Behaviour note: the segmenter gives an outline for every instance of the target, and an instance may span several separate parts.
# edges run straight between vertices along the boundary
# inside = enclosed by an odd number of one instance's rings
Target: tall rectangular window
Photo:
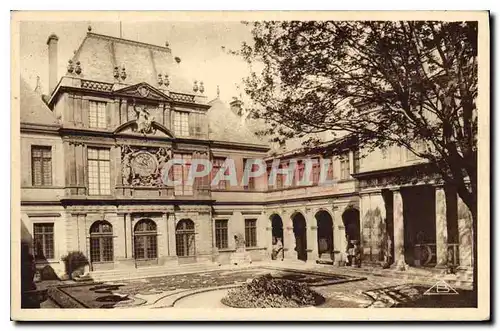
[[[255,185],[255,177],[249,177],[248,180],[248,184],[244,186],[244,189],[247,190],[255,190],[256,186]],[[259,166],[256,164],[252,164],[250,171],[253,172],[257,171],[257,170]],[[253,162],[253,160],[251,159],[244,159],[244,169],[246,169],[246,166],[248,162]]]
[[[219,249],[223,249],[228,248],[228,220],[216,220],[215,223],[215,229],[216,247]]]
[[[173,159],[184,160],[184,164],[174,164],[173,169],[174,181],[178,182],[174,187],[174,191],[175,195],[193,195],[193,185],[188,185],[187,181],[192,159],[192,155],[188,154],[175,154]]]
[[[88,148],[87,156],[88,162],[88,173],[89,195],[111,195],[110,172],[110,153],[109,149],[103,148]]]
[[[185,112],[181,112],[175,111],[174,114],[174,130],[176,135],[181,136],[189,136],[189,113]]]
[[[106,120],[107,116],[106,111],[106,102],[93,101],[89,101],[89,126],[93,128],[106,128],[107,126]]]
[[[343,155],[342,155],[340,159],[340,179],[349,179],[350,177],[350,169],[349,154],[347,153]]]
[[[321,165],[320,160],[319,158],[315,158],[313,159],[312,172],[312,181],[313,185],[318,185],[320,177]]]
[[[280,173],[277,173],[276,176],[276,183],[275,187],[276,189],[280,189],[284,188],[284,182],[286,178],[284,174]],[[280,163],[280,164],[277,171],[281,172],[285,166],[285,169],[287,165],[283,163]]]
[[[52,185],[52,171],[51,150],[51,146],[32,146],[31,152],[32,164],[32,186],[48,186]]]
[[[54,223],[33,223],[34,254],[36,260],[54,259]]]
[[[245,243],[246,247],[256,247],[257,245],[257,230],[256,226],[257,220],[255,219],[246,219],[245,222]]]
[[[224,168],[225,158],[214,158],[213,160],[212,175],[212,181],[218,173],[222,168],[227,176],[229,170]],[[229,189],[228,188],[230,184],[229,181],[223,180],[219,180],[217,184],[212,188],[216,189],[223,190]]]

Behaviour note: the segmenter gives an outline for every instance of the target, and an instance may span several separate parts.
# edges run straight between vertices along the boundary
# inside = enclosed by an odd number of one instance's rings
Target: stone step
[[[127,270],[117,270],[95,271],[90,273],[90,277],[95,281],[108,281],[117,280],[134,279],[150,277],[156,277],[168,275],[181,274],[206,271],[219,268],[214,264],[201,264],[186,265],[166,266],[144,267]]]

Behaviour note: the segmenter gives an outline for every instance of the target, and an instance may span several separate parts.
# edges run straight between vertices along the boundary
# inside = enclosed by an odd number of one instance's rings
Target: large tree
[[[456,187],[458,194],[469,208],[475,224],[477,217],[477,22],[384,21],[266,21],[247,23],[252,26],[253,44],[246,43],[236,52],[252,65],[258,63],[261,70],[254,70],[245,81],[245,89],[253,103],[252,114],[270,123],[268,133],[277,135],[278,140],[326,131],[354,134],[360,145],[369,150],[396,145],[407,149],[430,164],[446,183]]]

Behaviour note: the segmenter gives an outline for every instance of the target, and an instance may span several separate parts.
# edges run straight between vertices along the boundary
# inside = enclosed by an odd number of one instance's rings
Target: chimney
[[[230,108],[232,112],[239,116],[241,116],[243,111],[242,106],[243,105],[242,101],[236,98],[233,98],[233,101],[230,102]]]
[[[58,38],[55,34],[51,34],[48,38],[47,43],[48,47],[49,67],[49,95],[51,95],[55,88],[57,84],[57,67],[58,63],[57,59],[58,51],[57,47],[58,43]]]

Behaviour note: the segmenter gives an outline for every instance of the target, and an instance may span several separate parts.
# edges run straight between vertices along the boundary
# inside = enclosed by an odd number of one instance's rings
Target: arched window
[[[105,221],[97,221],[92,224],[90,231],[90,252],[91,262],[108,262],[113,261],[113,230],[112,226],[109,222]]]
[[[151,220],[147,219],[143,219],[136,224],[134,228],[134,245],[135,259],[157,259],[157,227],[155,222]]]
[[[185,219],[180,221],[179,221],[176,227],[176,246],[177,256],[195,256],[195,233],[193,220]]]

